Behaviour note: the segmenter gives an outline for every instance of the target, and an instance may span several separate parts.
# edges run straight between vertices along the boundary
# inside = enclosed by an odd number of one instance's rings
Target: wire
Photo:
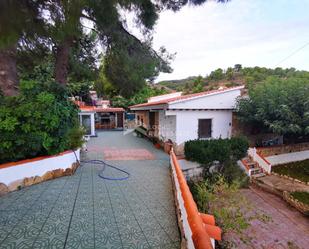
[[[98,174],[99,177],[106,180],[112,180],[119,181],[126,180],[130,177],[130,173],[113,165],[111,165],[102,160],[97,160],[97,159],[85,161],[81,161],[78,159],[76,154],[75,151],[73,151],[77,162],[79,163],[90,164],[96,164],[103,165],[103,168]],[[126,176],[118,178],[113,178],[104,176],[103,174],[107,166],[108,167],[109,167],[116,170],[121,172],[125,174]]]
[[[276,67],[286,60],[288,59],[297,53],[304,48],[309,45],[309,42],[308,42],[302,46],[301,47],[297,49],[289,55],[276,64],[274,67]]]

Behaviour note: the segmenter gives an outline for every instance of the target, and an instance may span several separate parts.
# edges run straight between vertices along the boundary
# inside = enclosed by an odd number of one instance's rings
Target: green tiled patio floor
[[[98,174],[102,169],[100,165],[86,164],[79,168],[73,176],[60,178],[23,189],[0,198],[0,248],[90,248],[179,248],[179,240],[169,168],[168,156],[161,151],[154,148],[152,144],[143,139],[135,137],[131,134],[123,136],[121,132],[100,132],[98,138],[92,138],[88,144],[89,151],[83,159],[104,159],[103,148],[124,149],[146,149],[155,156],[155,160],[132,160],[110,161],[110,163],[128,171],[131,175],[129,179],[124,181],[110,181],[99,178]],[[107,168],[104,172],[104,176],[121,177],[122,173]]]

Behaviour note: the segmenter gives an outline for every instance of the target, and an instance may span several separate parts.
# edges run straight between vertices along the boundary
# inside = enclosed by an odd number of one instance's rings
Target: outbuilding
[[[92,136],[96,136],[96,130],[103,129],[124,129],[124,109],[116,107],[110,107],[109,101],[105,101],[103,105],[97,106],[86,106],[83,102],[77,101],[75,103],[78,105],[80,110],[79,115],[80,123],[86,130],[86,135]]]

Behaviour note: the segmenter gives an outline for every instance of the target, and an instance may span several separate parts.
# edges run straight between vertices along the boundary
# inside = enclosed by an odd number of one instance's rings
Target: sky
[[[178,12],[166,11],[161,13],[154,30],[153,43],[155,50],[164,45],[170,53],[176,53],[176,57],[172,63],[173,73],[169,74],[160,74],[156,81],[186,78],[190,76],[207,75],[214,69],[232,67],[236,64],[241,64],[248,67],[257,66],[272,68],[279,66],[284,68],[289,67],[294,67],[300,70],[309,70],[309,4],[309,0],[231,0],[230,2],[222,4],[211,1],[201,6],[187,6]],[[278,65],[281,61],[306,44],[308,44],[298,52]]]

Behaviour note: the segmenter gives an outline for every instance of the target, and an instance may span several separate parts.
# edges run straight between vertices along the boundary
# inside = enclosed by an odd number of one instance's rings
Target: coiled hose
[[[76,160],[78,163],[91,164],[95,164],[102,165],[103,167],[101,171],[98,174],[99,177],[106,180],[112,180],[119,181],[126,180],[130,177],[130,173],[126,171],[115,166],[109,164],[102,160],[96,160],[98,159],[93,160],[81,161],[78,159],[76,154],[75,151],[73,151],[76,158]],[[115,178],[107,177],[103,175],[104,171],[105,171],[106,167],[109,167],[116,170],[121,172],[125,174],[126,175],[125,177]]]

